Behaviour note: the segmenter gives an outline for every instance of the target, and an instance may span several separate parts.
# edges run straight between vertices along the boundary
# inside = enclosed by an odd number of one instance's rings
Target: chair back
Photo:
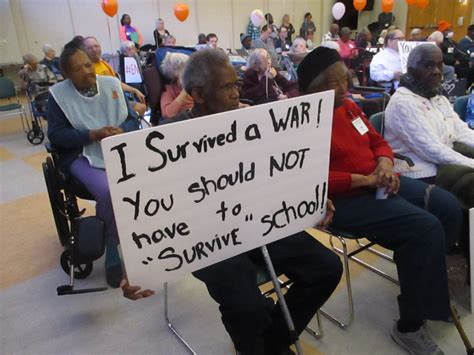
[[[0,99],[6,99],[17,96],[16,95],[16,91],[13,83],[11,79],[4,77],[0,77]]]
[[[378,133],[383,136],[384,134],[384,112],[380,112],[373,115],[369,118],[369,120],[371,124]]]
[[[154,126],[158,124],[158,119],[160,108],[160,104],[161,96],[163,89],[163,84],[162,79],[158,70],[156,66],[151,66],[143,69],[143,74],[144,84],[146,88],[147,94],[148,103],[151,109],[151,122]]]
[[[454,109],[455,111],[464,122],[465,120],[467,103],[469,98],[469,95],[464,95],[466,96],[462,96],[455,99],[454,104]]]

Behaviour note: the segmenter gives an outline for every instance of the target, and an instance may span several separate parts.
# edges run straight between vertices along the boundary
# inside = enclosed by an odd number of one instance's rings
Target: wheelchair
[[[72,177],[67,177],[58,169],[58,154],[51,144],[47,143],[46,148],[50,155],[42,165],[43,172],[54,220],[60,243],[65,248],[60,258],[60,264],[63,270],[70,278],[69,284],[57,287],[57,296],[104,291],[108,287],[81,289],[74,289],[74,280],[88,278],[93,269],[93,262],[101,257],[105,251],[104,222],[96,216],[83,217],[85,210],[79,208],[77,199],[95,200],[83,185]]]
[[[30,108],[31,116],[31,127],[27,122],[27,139],[30,143],[34,145],[38,145],[42,143],[45,137],[42,124],[42,119],[47,120],[47,106],[49,93],[48,91],[37,94],[34,94],[38,87],[43,87],[53,85],[49,83],[29,83],[26,92]]]

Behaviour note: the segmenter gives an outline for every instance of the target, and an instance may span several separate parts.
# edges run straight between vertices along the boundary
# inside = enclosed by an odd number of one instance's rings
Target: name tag
[[[450,47],[447,49],[447,53],[451,54],[454,53],[454,47]]]
[[[360,117],[357,117],[351,121],[352,124],[359,133],[361,135],[363,135],[369,131],[369,129],[368,128]]]

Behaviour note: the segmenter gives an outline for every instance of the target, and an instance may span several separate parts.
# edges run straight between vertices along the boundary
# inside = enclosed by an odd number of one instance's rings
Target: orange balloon
[[[388,13],[392,12],[394,4],[394,0],[382,0],[382,9],[384,13]]]
[[[176,5],[174,9],[174,13],[176,17],[179,21],[184,22],[187,18],[189,14],[189,9],[188,5],[180,3]]]
[[[421,8],[422,9],[427,8],[429,4],[429,0],[417,0],[416,3],[417,7]]]
[[[115,16],[118,10],[118,4],[117,0],[102,0],[102,6],[103,12],[107,15],[111,17]]]
[[[367,0],[353,0],[353,5],[356,10],[361,11],[364,9],[367,3]]]
[[[409,5],[415,5],[417,1],[418,0],[406,0],[406,3]]]

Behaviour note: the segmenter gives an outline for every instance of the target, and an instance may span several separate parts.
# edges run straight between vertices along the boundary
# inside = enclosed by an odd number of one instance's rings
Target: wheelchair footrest
[[[66,295],[81,294],[86,293],[99,292],[104,291],[108,289],[107,287],[93,288],[75,290],[73,286],[67,285],[62,285],[64,286],[59,286],[57,289],[57,295],[59,296]]]

